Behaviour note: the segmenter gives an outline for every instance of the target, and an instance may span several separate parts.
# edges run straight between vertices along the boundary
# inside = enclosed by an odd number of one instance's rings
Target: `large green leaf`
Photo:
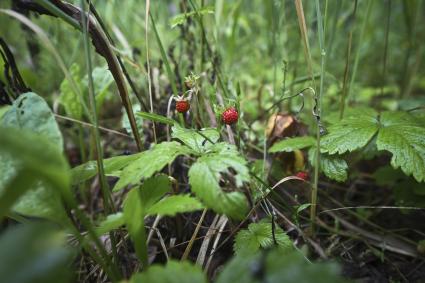
[[[171,260],[164,266],[158,265],[154,265],[150,267],[147,271],[133,275],[131,279],[130,278],[130,283],[144,283],[148,282],[163,283],[208,283],[207,279],[200,266],[194,265],[188,262],[182,262]]]
[[[391,165],[395,168],[401,168],[406,175],[413,175],[415,179],[419,182],[425,181],[425,127],[419,124],[415,117],[404,112],[383,112],[381,116],[381,128],[378,135],[377,142],[378,150],[386,150],[392,153]]]
[[[113,190],[115,191],[120,190],[129,185],[136,185],[143,179],[149,178],[155,173],[159,171],[174,160],[177,156],[191,153],[192,151],[187,147],[177,142],[164,142],[156,145],[152,149],[142,152],[138,158],[125,167],[120,175],[120,179],[116,184]]]
[[[301,149],[309,147],[314,145],[316,140],[312,137],[308,136],[302,136],[304,137],[299,137],[289,138],[285,139],[274,144],[268,151],[272,153],[277,152],[291,152],[297,149]]]
[[[348,151],[350,152],[363,147],[371,140],[378,130],[379,126],[378,120],[374,111],[370,110],[371,111],[362,111],[358,116],[350,115],[339,122],[332,125],[328,128],[329,133],[321,139],[321,151],[331,154],[336,154],[334,153],[342,154]]]
[[[237,254],[253,254],[257,252],[260,248],[267,248],[272,247],[275,243],[273,238],[273,234],[272,223],[269,221],[262,221],[259,223],[252,223],[247,227],[249,228],[239,231],[235,239],[234,245],[234,249]],[[290,239],[279,226],[275,225],[275,237],[277,245],[280,249],[287,251],[293,251],[293,245]]]
[[[246,160],[240,156],[238,152],[234,146],[226,143],[218,143],[211,148],[211,152],[206,154],[199,158],[196,163],[192,165],[189,171],[189,182],[194,193],[210,208],[214,210],[218,213],[222,213],[236,219],[242,219],[248,211],[248,203],[246,197],[242,192],[236,191],[237,188],[242,186],[243,182],[249,182],[249,172],[246,166]],[[227,192],[221,188],[219,182],[221,178],[226,179],[229,175],[230,183],[234,183],[231,188],[233,192]]]
[[[220,134],[216,129],[212,128],[207,129],[203,129],[199,131],[192,129],[186,129],[176,125],[172,129],[172,137],[181,141],[186,145],[195,151],[200,154],[211,148],[218,140],[220,138]]]
[[[147,210],[147,214],[152,215],[174,216],[178,213],[190,212],[202,209],[203,205],[196,199],[188,195],[174,195],[176,196],[171,196],[164,199],[154,204]]]
[[[41,97],[34,93],[24,93],[14,103],[12,108],[4,115],[1,122],[3,126],[12,127],[29,131],[48,140],[42,145],[48,145],[45,149],[35,144],[38,141],[30,140],[26,140],[27,146],[34,151],[39,150],[40,153],[54,151],[53,155],[62,152],[63,142],[62,136],[54,117],[48,105]],[[53,187],[51,183],[43,181],[42,178],[36,178],[31,189],[15,203],[13,210],[24,215],[46,218],[62,223],[66,222],[67,217],[62,204],[60,194],[59,187]],[[0,191],[5,190],[6,185],[18,176],[18,171],[26,165],[14,155],[9,152],[3,151],[0,155],[0,170],[5,173],[0,175]],[[56,168],[51,169],[62,173],[63,166]],[[68,175],[65,181],[69,181]]]
[[[320,170],[329,178],[341,182],[346,181],[348,174],[347,172],[348,168],[347,162],[342,158],[336,155],[329,155],[323,152],[320,156]],[[310,147],[308,154],[309,161],[312,166],[315,166],[316,153],[317,153],[316,147]]]
[[[56,230],[51,226],[43,224],[24,224],[7,229],[0,237],[0,266],[1,282],[18,283],[70,282],[71,276],[72,257],[73,253],[66,244],[66,239],[64,233]]]

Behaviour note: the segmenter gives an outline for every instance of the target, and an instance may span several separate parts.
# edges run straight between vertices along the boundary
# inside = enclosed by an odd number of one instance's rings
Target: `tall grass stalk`
[[[324,91],[325,65],[326,61],[325,38],[322,15],[321,16],[320,4],[319,0],[315,0],[318,26],[319,43],[321,58],[320,85],[319,92],[317,92],[316,101],[316,115],[317,120],[316,135],[316,155],[314,171],[314,176],[313,187],[311,197],[311,209],[310,214],[312,226],[314,232],[314,225],[316,216],[317,206],[317,199],[318,185],[320,165],[320,134],[321,136],[320,119],[324,118],[322,116],[321,102]]]
[[[148,35],[149,27],[148,23],[149,19],[150,4],[150,0],[146,0],[146,4],[145,23],[145,34],[146,54],[147,72],[148,86],[149,98],[150,108],[150,112],[152,113],[154,112],[153,108],[152,87],[151,76],[151,72],[149,54],[149,40]],[[154,138],[155,143],[157,143],[157,139],[156,132],[155,122],[152,122],[152,127]]]
[[[371,0],[369,0],[367,4],[366,13],[366,15],[363,21],[360,34],[359,34],[357,50],[356,51],[352,74],[349,85],[348,86],[347,98],[351,101],[355,100],[354,99],[351,94],[352,93],[353,85],[355,81],[357,72],[358,65],[360,58],[360,53],[363,41],[364,35],[368,21],[369,21],[370,14],[372,6],[375,1]],[[345,100],[344,103],[345,105]]]
[[[89,99],[92,115],[94,127],[92,129],[95,144],[98,175],[100,181],[100,185],[104,202],[106,215],[116,211],[115,210],[112,195],[107,184],[104,168],[103,159],[103,150],[100,141],[99,127],[97,115],[96,100],[92,72],[93,68],[92,66],[89,42],[88,31],[89,17],[86,13],[85,5],[85,1],[81,0],[81,19],[83,30],[83,36],[84,52],[87,69],[88,83]],[[115,263],[117,263],[118,256],[117,256],[115,235],[111,232],[110,234],[112,251],[115,258]]]

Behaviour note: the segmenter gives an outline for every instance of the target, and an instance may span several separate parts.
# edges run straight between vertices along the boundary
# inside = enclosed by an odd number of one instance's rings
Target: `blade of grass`
[[[151,113],[154,113],[153,106],[152,90],[151,73],[150,67],[149,50],[149,40],[148,36],[149,26],[148,24],[150,11],[150,0],[146,0],[146,4],[145,23],[145,35],[146,53],[147,73],[148,87],[150,110]],[[152,127],[154,138],[155,143],[157,143],[157,140],[155,123],[153,121],[152,126]]]
[[[325,66],[326,60],[325,39],[322,15],[321,14],[321,9],[319,0],[315,0],[316,6],[317,19],[318,25],[317,24],[319,39],[319,43],[321,58],[321,67],[320,86],[319,91],[316,98],[316,119],[318,116],[316,131],[316,144],[317,152],[315,161],[314,176],[313,187],[311,195],[310,217],[312,224],[312,231],[314,235],[314,224],[316,219],[317,203],[317,197],[319,176],[320,164],[320,140],[321,132],[320,121],[323,117],[321,106],[321,102],[324,91]]]
[[[83,29],[82,33],[83,37],[84,52],[87,70],[88,82],[89,98],[92,114],[94,127],[92,129],[92,133],[94,137],[96,153],[98,176],[100,181],[100,185],[104,202],[106,215],[116,212],[111,192],[106,181],[103,160],[103,150],[100,142],[99,125],[97,115],[96,99],[92,74],[93,67],[92,66],[88,33],[89,25],[89,15],[86,14],[86,9],[85,0],[81,0],[81,20]],[[116,241],[114,233],[110,231],[111,247],[116,264],[118,261],[118,257],[116,247]]]
[[[351,101],[355,100],[354,99],[351,94],[352,93],[353,85],[355,81],[357,72],[358,64],[360,59],[360,55],[361,45],[363,41],[364,35],[368,21],[369,21],[370,14],[372,6],[375,1],[371,0],[369,0],[367,4],[366,13],[366,15],[363,21],[361,31],[359,35],[358,42],[359,44],[356,51],[354,64],[353,66],[353,70],[349,85],[348,86],[347,98]]]

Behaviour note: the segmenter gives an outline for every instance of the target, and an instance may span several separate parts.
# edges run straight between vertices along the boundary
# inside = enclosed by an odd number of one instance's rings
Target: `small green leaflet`
[[[329,155],[323,152],[320,156],[320,168],[323,173],[329,178],[335,180],[339,182],[345,182],[348,176],[347,170],[348,172],[348,167],[347,162],[343,159],[336,155]],[[308,156],[310,164],[314,166],[315,162],[316,154],[317,152],[316,147],[311,147],[308,152]]]
[[[137,159],[133,161],[127,166],[123,168],[119,181],[116,184],[113,190],[116,191],[120,190],[129,185],[137,185],[142,179],[146,179],[150,177],[155,173],[163,169],[168,164],[172,162],[177,156],[190,154],[192,151],[187,147],[177,142],[164,142],[159,144],[154,145],[152,149],[142,152]]]
[[[98,227],[95,228],[96,235],[100,236],[105,234],[113,230],[117,229],[125,224],[124,214],[121,212],[119,212],[114,214],[108,215],[108,216],[105,220],[100,223]]]
[[[174,216],[179,213],[183,213],[196,211],[204,208],[202,204],[196,199],[188,195],[176,195],[167,197],[160,201],[154,204],[147,210],[147,215],[151,215]]]
[[[66,114],[72,118],[77,119],[81,119],[83,115],[84,111],[83,106],[82,99],[72,86],[69,80],[65,78],[62,82],[60,86],[60,92],[59,101],[65,109]],[[82,84],[82,78],[81,78],[79,65],[74,63],[70,68],[70,73],[79,93],[81,94],[84,87]]]
[[[172,129],[172,137],[181,141],[186,145],[191,148],[199,154],[209,149],[218,141],[220,137],[220,133],[215,129],[211,128],[207,129],[203,129],[199,131],[192,129],[187,129],[183,128],[176,124]]]
[[[227,179],[225,175],[230,175],[234,180],[233,190],[242,186],[244,182],[249,182],[249,172],[246,166],[246,160],[240,156],[238,152],[234,146],[226,143],[217,143],[212,147],[210,152],[200,157],[191,167],[189,171],[189,182],[194,193],[210,208],[219,213],[225,214],[230,217],[236,219],[242,219],[248,211],[248,202],[244,194],[239,191],[225,192],[220,186],[218,181],[222,178]],[[236,173],[233,177],[231,171]]]
[[[301,149],[313,146],[315,144],[315,140],[313,137],[307,136],[303,136],[301,137],[287,138],[281,141],[275,143],[269,150],[269,152],[273,153],[278,152],[291,152],[297,149]]]
[[[234,249],[237,254],[255,254],[260,248],[268,248],[274,245],[274,242],[272,228],[272,223],[269,221],[264,221],[264,220],[258,223],[252,223],[247,227],[249,228],[239,231],[235,239],[234,245]],[[284,231],[280,227],[276,225],[275,228],[275,236],[278,247],[283,250],[289,251],[293,251],[293,245],[291,241]]]

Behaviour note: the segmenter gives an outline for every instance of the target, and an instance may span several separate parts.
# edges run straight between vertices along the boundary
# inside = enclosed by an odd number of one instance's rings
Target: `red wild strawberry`
[[[230,125],[236,123],[238,120],[238,115],[239,115],[237,111],[234,107],[229,107],[231,108],[228,108],[223,112],[221,116],[222,120],[225,124]]]
[[[187,112],[190,108],[190,104],[187,100],[181,99],[183,100],[177,100],[176,103],[176,109],[179,113],[183,113]]]
[[[299,171],[301,172],[298,172],[295,176],[304,180],[305,181],[307,181],[309,177],[308,173],[304,171]]]

